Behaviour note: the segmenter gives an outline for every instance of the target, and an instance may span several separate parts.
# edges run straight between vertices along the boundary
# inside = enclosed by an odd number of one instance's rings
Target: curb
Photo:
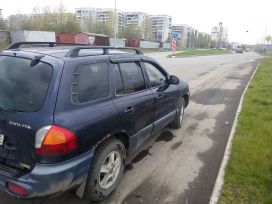
[[[241,111],[244,98],[244,96],[252,79],[253,79],[259,67],[260,63],[260,61],[248,82],[244,91],[241,97],[238,107],[233,124],[229,137],[227,144],[222,161],[220,167],[219,171],[215,184],[210,200],[209,204],[217,204],[218,200],[220,196],[220,192],[224,183],[224,179],[225,171],[229,158],[230,158],[231,150],[232,143],[236,129],[237,124],[239,115]]]

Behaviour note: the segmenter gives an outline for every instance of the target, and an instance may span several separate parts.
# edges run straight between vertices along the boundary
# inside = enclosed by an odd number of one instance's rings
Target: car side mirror
[[[170,83],[168,84],[176,84],[174,85],[179,84],[179,78],[177,76],[171,75],[169,78],[168,82]]]

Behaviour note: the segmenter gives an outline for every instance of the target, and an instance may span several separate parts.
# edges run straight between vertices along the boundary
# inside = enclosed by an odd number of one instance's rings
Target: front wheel
[[[182,98],[179,104],[178,111],[175,117],[175,119],[168,125],[172,128],[177,129],[181,128],[183,122],[184,116],[185,105],[185,101],[184,98]]]
[[[96,151],[93,159],[91,165],[84,193],[84,198],[89,200],[96,201],[100,201],[106,198],[116,189],[122,178],[124,169],[124,165],[126,156],[126,151],[124,146],[122,142],[117,139],[111,139],[104,142],[98,147]]]

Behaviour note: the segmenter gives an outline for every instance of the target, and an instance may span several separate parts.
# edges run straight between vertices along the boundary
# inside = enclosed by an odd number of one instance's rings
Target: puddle
[[[125,168],[125,172],[128,171],[132,170],[134,168],[132,163],[130,163],[126,165]]]
[[[149,151],[152,146],[149,146],[148,148],[142,151],[136,156],[132,159],[132,163],[136,163],[140,161],[144,158],[149,155],[152,155]]]
[[[156,139],[156,142],[159,142],[161,141],[168,142],[170,141],[175,137],[177,136],[174,136],[172,132],[168,131],[166,131],[162,132]]]
[[[191,100],[195,102],[196,103],[204,105],[213,105],[224,104],[228,104],[231,99],[232,101],[233,92],[234,94],[235,89],[227,89],[214,88],[210,89],[206,89],[200,92],[193,95],[192,94]]]

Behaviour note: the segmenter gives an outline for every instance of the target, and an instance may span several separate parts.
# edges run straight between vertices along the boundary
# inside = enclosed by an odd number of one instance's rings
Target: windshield
[[[41,107],[44,101],[50,81],[52,74],[52,67],[49,65],[44,63],[40,63],[33,67],[30,66],[31,60],[23,58],[4,56],[0,56],[0,108],[4,110],[9,110],[27,112],[31,112],[38,111]]]

